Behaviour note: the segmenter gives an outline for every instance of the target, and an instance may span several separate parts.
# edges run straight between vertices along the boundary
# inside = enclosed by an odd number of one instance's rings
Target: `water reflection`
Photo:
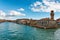
[[[54,34],[55,40],[60,40],[60,29],[57,29],[55,33],[54,32],[55,36]]]
[[[60,40],[60,29],[46,29],[48,30],[38,28],[32,27],[25,25],[18,24],[6,22],[5,23],[1,23],[0,26],[0,40]]]

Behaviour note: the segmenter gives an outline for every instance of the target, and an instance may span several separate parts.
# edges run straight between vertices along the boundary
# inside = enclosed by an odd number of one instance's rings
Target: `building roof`
[[[48,18],[44,18],[39,20],[47,20],[45,21],[50,20],[52,20]]]
[[[60,18],[55,21],[60,22]]]

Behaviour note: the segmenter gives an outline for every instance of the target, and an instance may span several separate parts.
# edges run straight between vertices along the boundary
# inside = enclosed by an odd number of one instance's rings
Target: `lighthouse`
[[[51,20],[54,20],[54,11],[52,9],[50,15],[51,16]]]

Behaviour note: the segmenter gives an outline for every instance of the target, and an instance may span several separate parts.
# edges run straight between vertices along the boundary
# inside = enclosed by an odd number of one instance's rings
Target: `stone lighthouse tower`
[[[54,20],[54,11],[52,9],[50,15],[51,16],[51,20]]]

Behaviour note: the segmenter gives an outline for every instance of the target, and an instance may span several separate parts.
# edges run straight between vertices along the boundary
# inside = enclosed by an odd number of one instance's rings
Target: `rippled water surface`
[[[18,24],[14,23],[4,22],[5,23],[0,23],[0,40],[60,40],[60,29],[42,29],[29,26],[25,25]]]

